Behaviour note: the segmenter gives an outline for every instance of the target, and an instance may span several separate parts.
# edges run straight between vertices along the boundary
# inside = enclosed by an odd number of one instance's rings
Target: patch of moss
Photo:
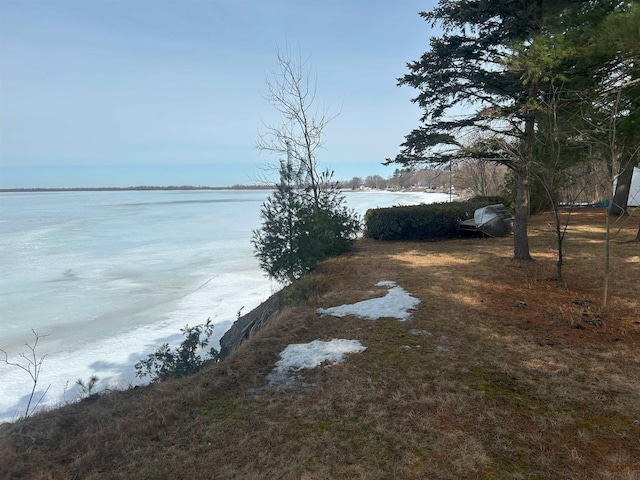
[[[633,422],[635,421],[616,413],[612,412],[608,414],[600,414],[582,418],[576,422],[575,427],[580,430],[591,433],[608,434],[617,438],[633,437],[637,433],[638,425]]]
[[[239,410],[239,407],[237,403],[228,399],[211,399],[200,410],[200,414],[212,421],[219,422],[236,418]]]
[[[470,372],[473,379],[469,386],[475,390],[482,392],[489,397],[502,404],[520,411],[530,408],[529,401],[523,393],[519,389],[515,380],[506,373],[501,371],[484,368],[476,368]]]
[[[374,337],[367,342],[367,347],[372,354],[368,358],[376,359],[383,364],[385,370],[390,369],[407,373],[414,370],[424,371],[426,367],[425,362],[428,362],[428,354],[430,350],[427,345],[429,339],[410,334],[408,326],[404,323],[393,320],[378,320],[374,333]]]

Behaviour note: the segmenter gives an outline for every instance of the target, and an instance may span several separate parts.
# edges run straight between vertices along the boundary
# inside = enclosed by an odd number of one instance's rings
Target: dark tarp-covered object
[[[475,210],[473,219],[466,220],[459,222],[458,227],[460,232],[476,232],[491,237],[500,237],[512,233],[513,225],[513,217],[502,203],[483,207]]]

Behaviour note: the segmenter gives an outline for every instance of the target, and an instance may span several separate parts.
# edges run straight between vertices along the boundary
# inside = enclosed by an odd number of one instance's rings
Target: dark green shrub
[[[141,360],[135,365],[136,376],[141,377],[150,376],[152,382],[162,381],[172,378],[179,378],[197,372],[205,363],[219,360],[219,352],[214,348],[210,348],[202,358],[199,353],[208,346],[214,328],[209,318],[206,323],[192,327],[186,326],[181,331],[185,337],[181,344],[173,351],[166,342],[157,349],[155,353],[149,354],[146,360]]]
[[[461,202],[438,203],[422,205],[393,207],[368,210],[365,215],[365,237],[381,240],[433,240],[458,236],[458,222],[471,218],[476,209],[490,204],[503,203],[508,206],[509,201],[501,197],[475,197],[467,201]]]

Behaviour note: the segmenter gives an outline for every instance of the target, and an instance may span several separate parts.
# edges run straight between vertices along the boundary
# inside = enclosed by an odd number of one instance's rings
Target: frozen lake
[[[0,345],[15,362],[34,340],[33,329],[40,335],[37,354],[44,359],[36,399],[49,387],[41,405],[51,406],[78,398],[74,381],[96,375],[100,378],[97,389],[126,387],[138,383],[133,365],[165,342],[175,345],[182,339],[179,329],[211,319],[215,325],[215,344],[231,325],[240,309],[246,314],[280,287],[268,280],[259,268],[250,241],[252,231],[260,226],[259,208],[270,192],[242,190],[150,191],[0,193],[0,263],[4,272],[0,279]],[[2,364],[0,368],[0,421],[13,419],[23,414],[32,384],[27,374],[19,369]],[[448,201],[448,194],[365,191],[345,193],[347,204],[361,215],[369,208],[402,204],[430,203]]]

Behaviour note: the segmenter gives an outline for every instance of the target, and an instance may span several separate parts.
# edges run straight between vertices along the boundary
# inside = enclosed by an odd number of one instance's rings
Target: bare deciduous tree
[[[309,188],[316,206],[319,204],[320,191],[327,178],[318,168],[317,152],[324,144],[324,131],[329,122],[337,116],[330,115],[326,109],[318,107],[316,93],[316,78],[299,55],[297,59],[293,59],[288,49],[286,51],[277,50],[277,59],[279,70],[267,78],[265,98],[281,115],[280,124],[264,124],[264,130],[260,135],[256,146],[260,150],[286,157],[294,163],[299,180]]]
[[[456,170],[456,180],[459,188],[471,190],[474,195],[487,196],[499,195],[504,188],[508,169],[505,165],[501,165],[486,159],[471,159],[460,162]]]
[[[31,379],[32,386],[24,414],[25,418],[35,411],[49,389],[50,384],[42,394],[36,403],[33,408],[31,408],[34,398],[40,377],[41,368],[46,355],[39,358],[36,351],[39,340],[41,337],[34,329],[32,331],[35,337],[33,345],[26,344],[29,351],[28,355],[20,352],[19,356],[24,361],[9,361],[8,353],[1,348],[0,351],[4,355],[4,359],[0,358],[0,362],[4,363],[9,366],[16,367],[27,373]]]

